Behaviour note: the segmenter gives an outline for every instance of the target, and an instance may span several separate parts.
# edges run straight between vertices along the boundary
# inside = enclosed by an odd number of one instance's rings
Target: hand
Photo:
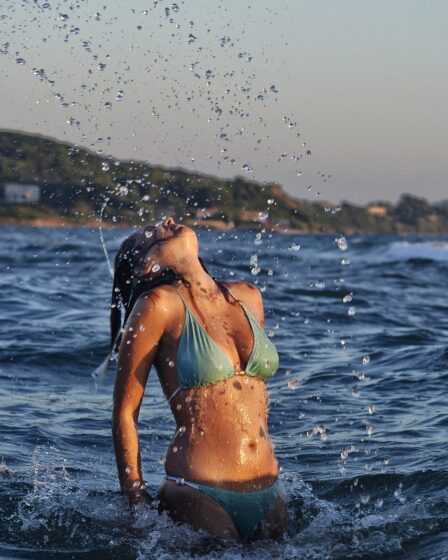
[[[124,490],[125,493],[128,499],[131,512],[133,512],[137,509],[141,509],[142,505],[150,506],[153,500],[149,493],[145,490],[144,482],[141,480],[137,480],[131,482],[127,489]]]

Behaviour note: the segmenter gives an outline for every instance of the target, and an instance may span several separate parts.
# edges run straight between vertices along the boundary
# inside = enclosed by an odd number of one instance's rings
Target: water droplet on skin
[[[172,449],[173,453],[177,453],[178,449],[177,445],[176,447],[175,445]]]
[[[128,474],[130,473],[131,469],[128,465],[125,469],[125,473]]]
[[[169,360],[168,365],[169,367],[173,367],[174,366],[174,362],[173,360]]]
[[[345,237],[344,236],[340,236],[340,237],[335,238],[335,242],[336,242],[340,250],[343,251],[347,250],[348,246],[348,244]]]
[[[151,272],[158,272],[160,269],[160,265],[156,263],[155,263],[151,270]]]
[[[145,330],[145,327],[142,323],[139,327],[139,331],[142,332],[146,331]]]
[[[365,365],[369,364],[370,362],[370,356],[368,355],[364,355],[366,356],[363,356],[362,360],[362,364]]]

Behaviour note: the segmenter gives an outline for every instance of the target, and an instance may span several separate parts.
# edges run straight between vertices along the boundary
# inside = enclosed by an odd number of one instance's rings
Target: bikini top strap
[[[227,286],[223,287],[229,292],[232,297],[240,306],[248,317],[250,323],[255,322],[256,325],[259,326],[258,322],[249,310],[243,304],[240,300],[235,297]]]
[[[176,291],[180,297],[186,309],[186,311],[189,311],[189,306],[181,292],[174,284],[171,284]]]

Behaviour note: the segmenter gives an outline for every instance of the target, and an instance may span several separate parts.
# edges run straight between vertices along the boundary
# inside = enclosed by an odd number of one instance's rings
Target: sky
[[[229,178],[239,175],[262,182],[279,182],[293,197],[329,200],[335,203],[345,200],[358,204],[379,200],[397,201],[403,192],[436,201],[448,198],[447,170],[448,122],[447,109],[448,3],[442,0],[338,0],[222,0],[156,0],[56,0],[5,0],[0,7],[0,70],[2,78],[1,128],[37,133],[85,146],[106,157],[144,160],[168,167],[179,167]]]

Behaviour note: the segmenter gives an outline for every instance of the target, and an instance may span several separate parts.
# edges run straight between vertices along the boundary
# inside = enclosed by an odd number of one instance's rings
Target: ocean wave
[[[395,241],[389,246],[384,255],[385,260],[401,261],[418,260],[426,260],[433,261],[448,262],[448,242],[444,241],[420,241],[416,242],[402,241]]]

